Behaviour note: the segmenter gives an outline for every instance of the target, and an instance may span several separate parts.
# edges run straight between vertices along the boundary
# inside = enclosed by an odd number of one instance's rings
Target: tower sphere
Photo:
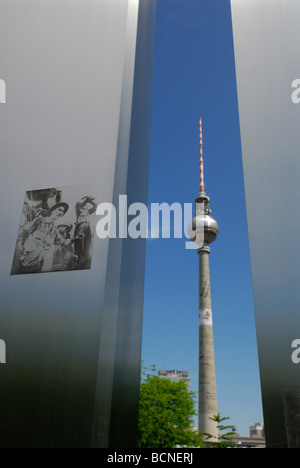
[[[191,240],[197,243],[203,243],[203,241],[208,244],[212,243],[216,239],[219,232],[219,229],[217,221],[209,215],[205,214],[197,214],[193,219],[190,224],[188,228],[188,233]]]

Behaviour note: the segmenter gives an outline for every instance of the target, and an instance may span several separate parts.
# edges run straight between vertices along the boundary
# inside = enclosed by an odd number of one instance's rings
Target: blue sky
[[[149,190],[149,203],[193,203],[199,188],[199,150],[198,121],[200,114],[203,119],[203,144],[206,193],[211,197],[212,216],[218,221],[220,232],[217,240],[211,247],[210,261],[217,383],[219,410],[222,416],[228,416],[241,435],[248,435],[250,425],[263,419],[262,412],[248,241],[235,71],[230,6],[230,0],[157,0],[157,10],[155,44]],[[198,258],[196,250],[185,250],[185,239],[147,239],[143,342],[142,357],[145,364],[154,364],[159,368],[182,368],[183,362],[192,379],[192,389],[196,391],[198,382]]]

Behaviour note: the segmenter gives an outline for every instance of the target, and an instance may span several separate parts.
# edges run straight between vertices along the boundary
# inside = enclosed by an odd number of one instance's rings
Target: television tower
[[[218,437],[217,423],[211,420],[218,412],[216,382],[213,330],[210,281],[209,262],[210,244],[215,240],[218,234],[219,230],[217,222],[211,216],[211,211],[209,206],[210,198],[205,194],[204,179],[203,152],[202,125],[202,119],[200,116],[199,123],[200,149],[200,189],[199,194],[195,200],[196,208],[195,216],[192,221],[189,232],[190,238],[198,244],[199,264],[199,398],[198,427],[199,433],[205,433],[210,434],[214,437],[209,441],[216,441]]]

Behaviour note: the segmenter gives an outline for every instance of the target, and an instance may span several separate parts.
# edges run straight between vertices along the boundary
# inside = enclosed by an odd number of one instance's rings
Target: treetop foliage
[[[181,379],[177,382],[170,381],[169,379],[159,377],[155,375],[148,374],[141,383],[140,398],[139,425],[139,446],[142,448],[173,448],[177,446],[186,447],[194,447],[201,446],[202,442],[197,433],[193,428],[193,418],[196,414],[195,409],[194,393],[189,391],[185,380]]]

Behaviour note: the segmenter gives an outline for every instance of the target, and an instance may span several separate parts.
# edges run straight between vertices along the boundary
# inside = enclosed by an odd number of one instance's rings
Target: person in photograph
[[[55,254],[54,262],[56,270],[70,270],[74,269],[75,258],[73,247],[73,240],[71,236],[71,232],[74,227],[70,224],[61,224],[57,226],[57,231],[55,240],[55,244],[57,247]]]
[[[90,222],[90,217],[96,210],[97,206],[94,198],[87,196],[81,199],[76,205],[76,217],[77,217],[75,230],[74,235],[74,253],[76,257],[76,267],[79,269],[86,269],[90,268],[91,257],[92,241],[92,232]]]
[[[57,234],[57,228],[55,224],[57,220],[65,215],[69,208],[69,206],[65,203],[58,203],[51,207],[48,211],[47,217],[43,217],[40,210],[38,216],[32,221],[22,226],[21,229],[20,236],[23,240],[23,244],[22,249],[23,253],[20,258],[23,267],[24,267],[31,272],[47,272],[52,270],[54,256],[57,249],[55,242]]]
[[[23,209],[23,220],[29,222],[33,220],[38,216],[38,212],[41,211],[45,216],[50,208],[48,207],[61,202],[61,192],[56,189],[52,188],[53,189],[48,189],[32,191],[26,193],[26,196]],[[24,225],[24,222],[20,223]]]

